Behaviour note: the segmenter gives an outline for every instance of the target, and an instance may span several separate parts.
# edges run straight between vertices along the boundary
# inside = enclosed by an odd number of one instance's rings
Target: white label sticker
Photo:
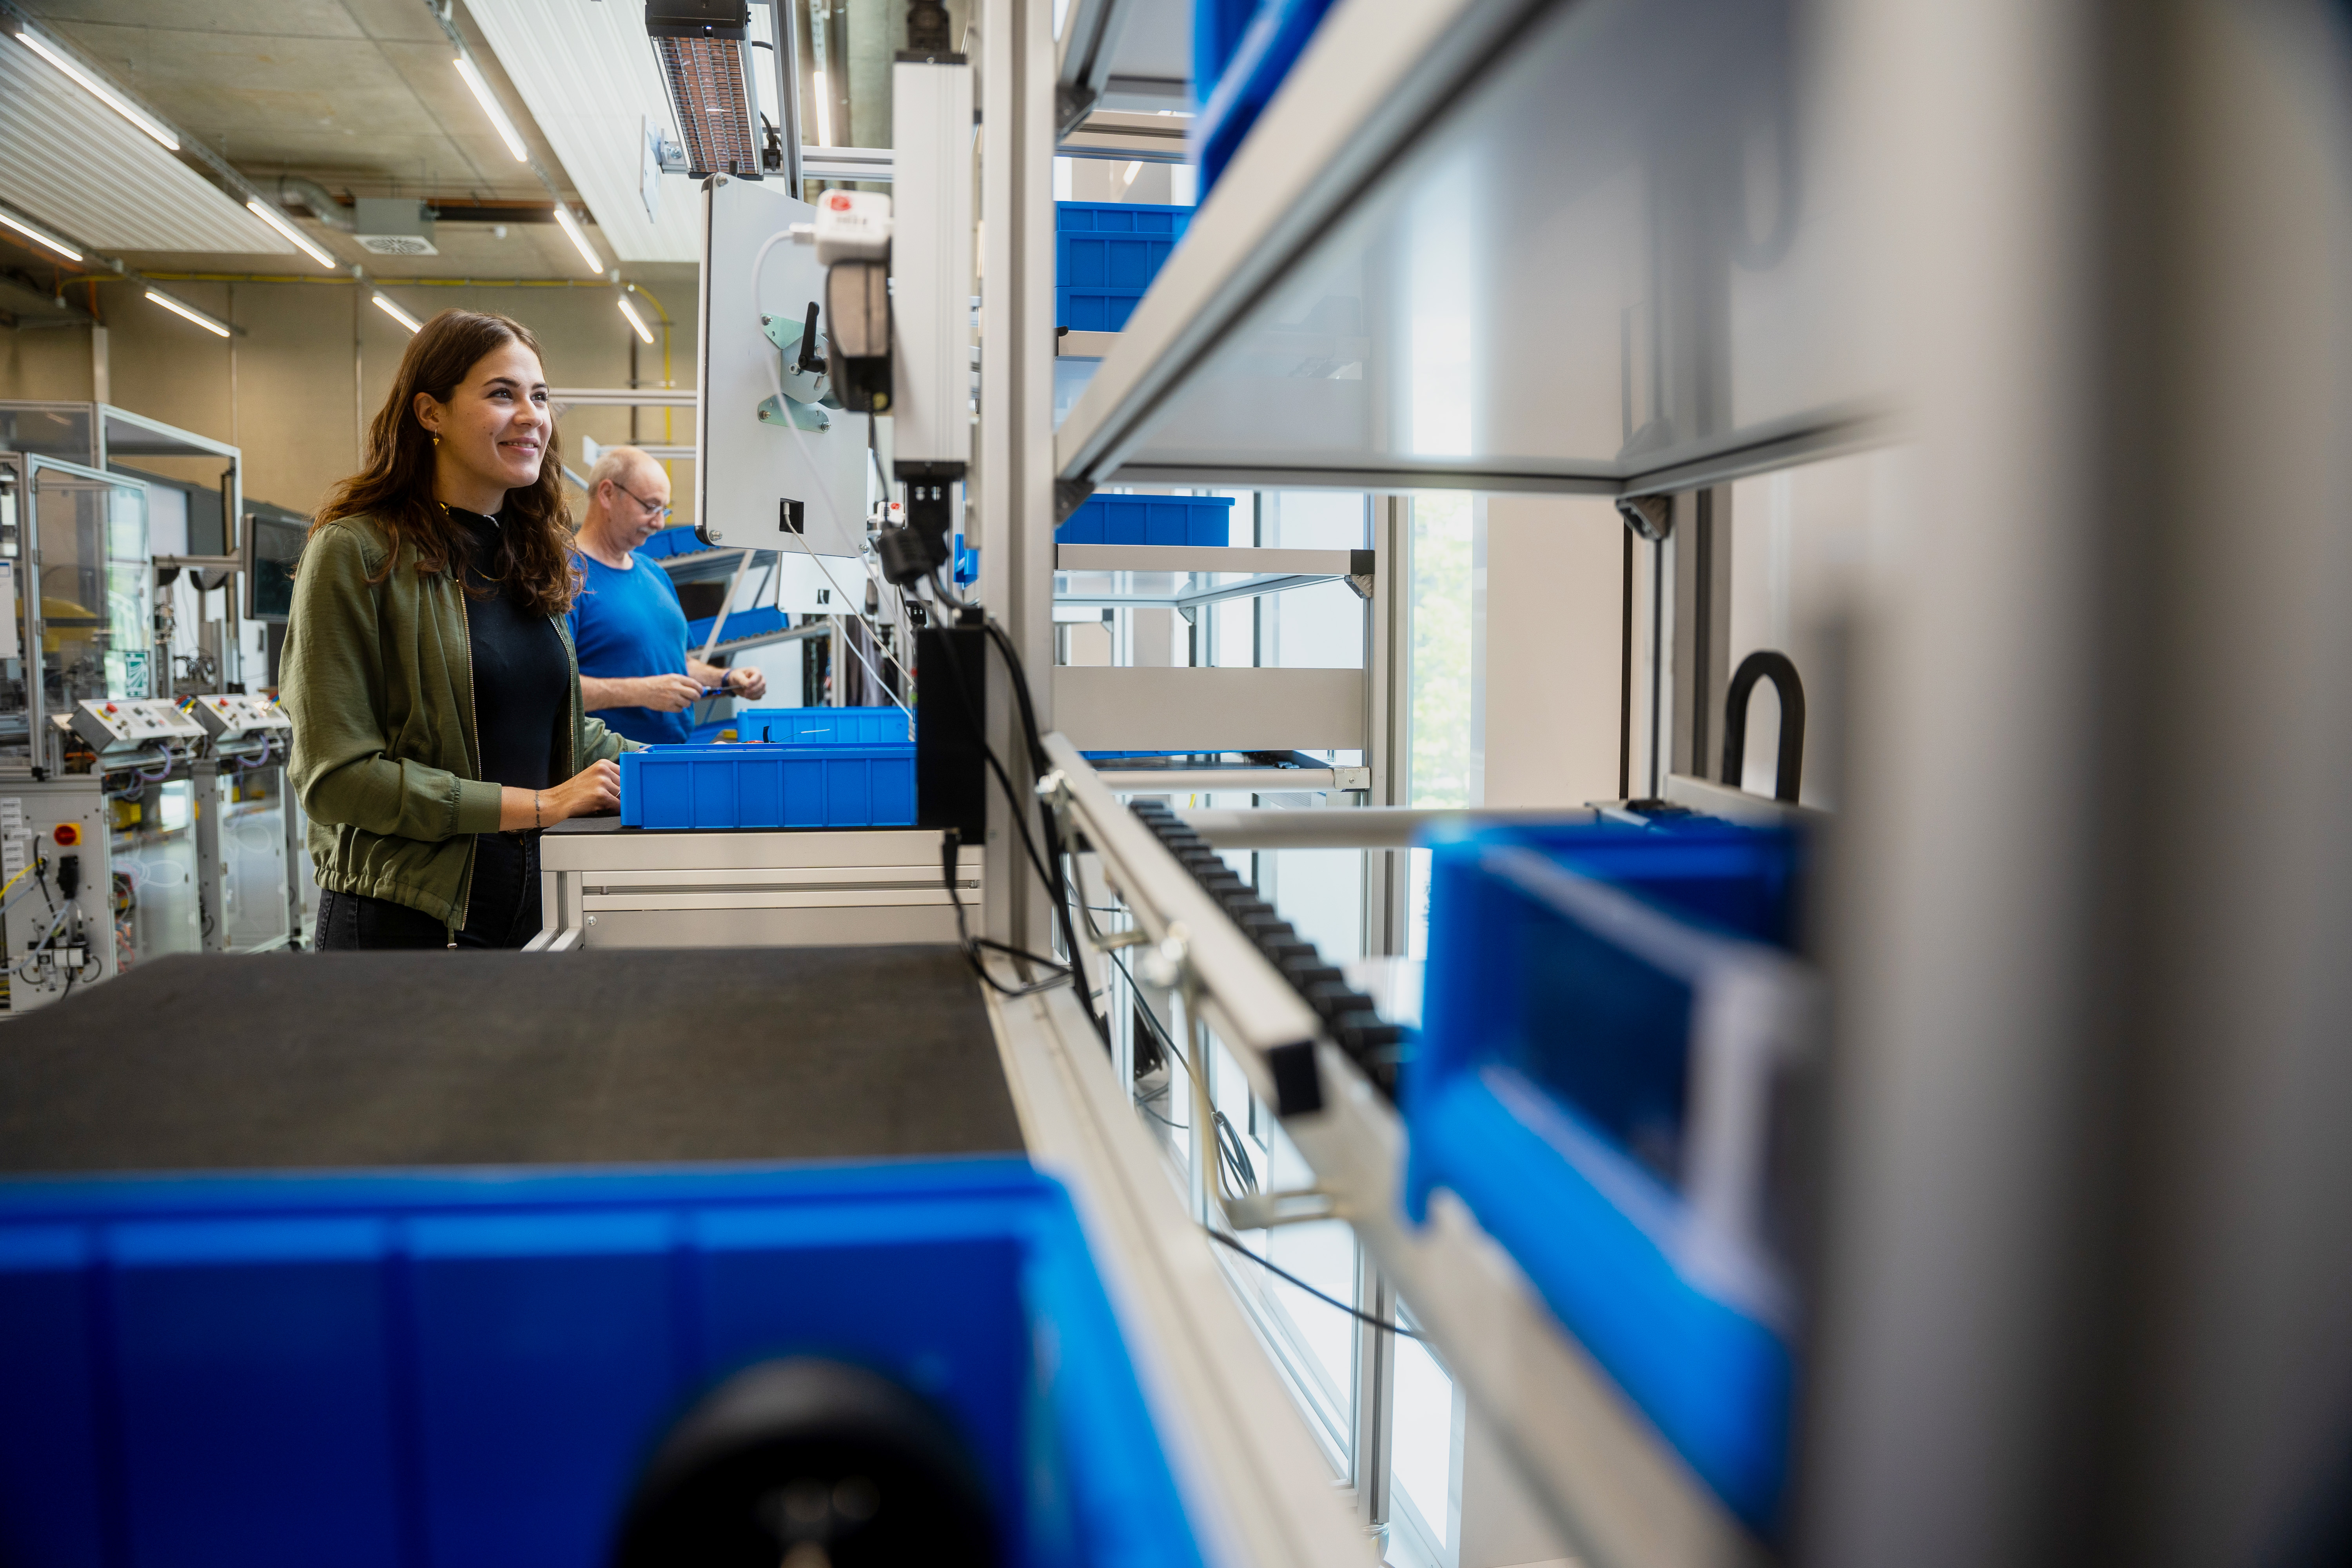
[[[0,560],[0,658],[13,659],[21,658],[20,624],[16,588],[16,562]]]

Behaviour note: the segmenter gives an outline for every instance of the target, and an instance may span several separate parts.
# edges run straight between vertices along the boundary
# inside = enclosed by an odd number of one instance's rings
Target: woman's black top
[[[571,674],[561,638],[550,619],[523,604],[514,584],[498,579],[499,524],[487,516],[450,507],[449,513],[467,528],[474,544],[467,579],[475,589],[496,589],[488,597],[467,597],[476,724],[484,781],[539,791],[561,781],[555,750]]]

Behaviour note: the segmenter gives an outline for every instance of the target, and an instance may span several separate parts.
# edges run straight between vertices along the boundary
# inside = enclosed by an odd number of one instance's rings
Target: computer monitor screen
[[[309,530],[309,519],[273,509],[272,512],[247,511],[245,542],[247,618],[266,622],[285,623],[290,608],[294,568]]]

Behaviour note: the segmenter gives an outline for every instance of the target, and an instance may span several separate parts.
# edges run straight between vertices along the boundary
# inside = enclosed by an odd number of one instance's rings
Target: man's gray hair
[[[623,489],[628,488],[630,477],[641,468],[650,468],[656,466],[652,458],[640,448],[628,446],[614,446],[603,448],[587,476],[586,489],[591,501],[598,493],[604,481],[611,480]]]

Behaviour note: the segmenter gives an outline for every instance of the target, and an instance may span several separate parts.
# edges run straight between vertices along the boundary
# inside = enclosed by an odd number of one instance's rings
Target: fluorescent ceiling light
[[[246,205],[248,209],[289,240],[299,248],[323,267],[333,269],[338,266],[336,259],[281,214],[256,196],[247,200]]]
[[[553,208],[556,221],[577,248],[592,271],[600,274],[604,270],[604,263],[592,245],[584,229],[564,203],[558,201]]]
[[[19,23],[16,35],[18,40],[168,150],[175,152],[181,147],[177,140],[163,125],[81,68],[66,55],[39,37],[27,27]]]
[[[145,292],[146,299],[223,338],[231,336],[231,329],[215,318],[151,287]]]
[[[0,210],[0,223],[23,234],[37,243],[77,262],[83,259],[82,254],[55,237],[22,220],[4,210]]]
[[[825,73],[822,68],[814,70],[814,92],[820,145],[830,148],[835,145],[831,124],[829,97],[826,88]]]
[[[528,153],[520,132],[499,104],[478,68],[467,55],[461,53],[455,58],[456,68],[499,132],[516,161],[528,162]]]
[[[654,334],[626,297],[623,296],[617,300],[620,310],[642,341],[650,346],[655,341]]]
[[[413,334],[421,330],[422,322],[399,306],[380,291],[372,295],[372,302]]]

